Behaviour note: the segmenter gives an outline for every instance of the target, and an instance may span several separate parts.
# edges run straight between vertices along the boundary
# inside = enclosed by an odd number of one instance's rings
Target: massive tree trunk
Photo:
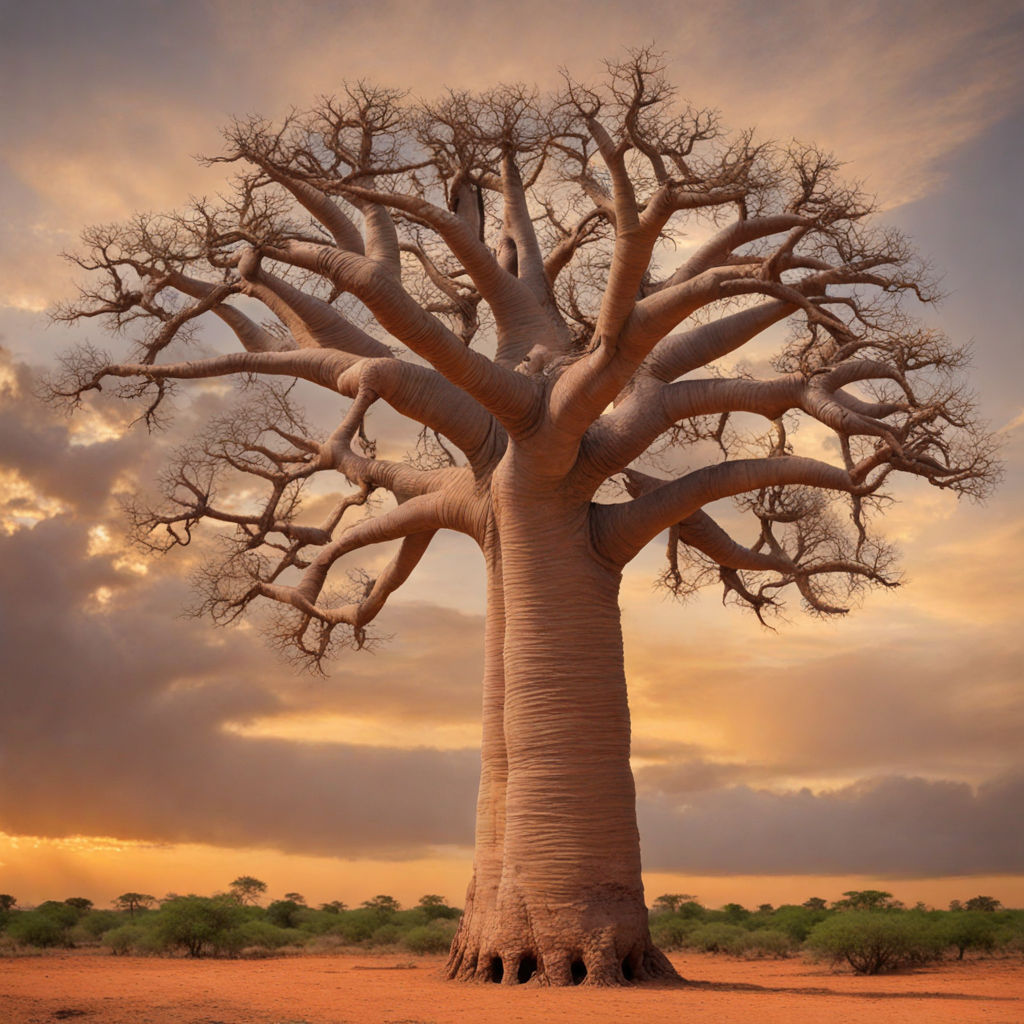
[[[501,602],[493,592],[489,601],[487,684],[485,688],[483,775],[477,832],[477,862],[465,917],[447,966],[450,977],[505,983],[604,984],[677,977],[673,968],[651,942],[643,891],[633,778],[629,764],[630,732],[618,598],[621,570],[601,562],[590,539],[589,503],[517,483],[494,489],[501,548]],[[490,660],[499,632],[498,616],[503,615],[503,678]],[[504,825],[499,877],[494,888],[499,820]],[[499,685],[503,695],[500,739],[496,719]],[[499,776],[500,755],[507,756],[507,781]],[[504,809],[497,808],[504,782]]]

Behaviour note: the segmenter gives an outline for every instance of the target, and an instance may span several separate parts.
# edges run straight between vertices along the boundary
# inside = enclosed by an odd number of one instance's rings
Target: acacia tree
[[[242,876],[238,877],[229,884],[229,894],[242,904],[257,906],[260,898],[267,893],[268,884],[252,876]]]
[[[152,909],[157,901],[152,895],[133,892],[129,892],[116,897],[111,901],[118,910],[128,912],[130,917],[134,918],[135,911]]]
[[[977,497],[993,474],[991,447],[956,376],[965,354],[903,312],[901,296],[935,300],[925,267],[898,232],[871,225],[872,202],[837,177],[837,161],[812,146],[758,144],[751,132],[727,135],[715,114],[679,103],[655,54],[637,51],[589,87],[568,78],[557,96],[505,85],[479,95],[451,91],[433,103],[360,82],[277,125],[255,117],[231,123],[221,161],[236,165],[231,194],[176,212],[88,230],[75,263],[91,275],[78,300],[56,310],[63,322],[98,316],[136,341],[128,363],[87,347],[67,356],[50,394],[73,405],[109,384],[157,423],[176,381],[238,376],[251,383],[242,401],[177,453],[164,475],[162,501],[128,504],[135,539],[159,551],[188,543],[200,522],[220,525],[218,547],[199,573],[200,609],[226,624],[257,603],[275,610],[264,623],[272,644],[316,667],[335,650],[372,643],[368,626],[443,528],[468,535],[481,547],[487,572],[482,758],[473,879],[447,969],[453,979],[610,984],[675,976],[649,935],[642,885],[618,596],[623,567],[667,530],[667,565],[661,582],[679,597],[713,582],[764,621],[791,587],[813,614],[842,614],[862,588],[897,584],[892,551],[869,527],[895,473]],[[378,457],[365,418],[380,401],[422,428],[415,449],[402,462]],[[293,404],[286,381],[298,378],[352,400],[333,433],[318,436]],[[301,493],[317,474],[341,474],[355,488],[318,524],[301,520]],[[208,313],[235,333],[242,350],[206,358],[173,358]],[[790,326],[765,374],[729,369],[728,358],[783,320]],[[346,555],[393,541],[398,551],[379,576],[339,572]],[[234,505],[226,492],[236,477],[265,488],[258,507]],[[705,508],[731,497],[738,511],[732,535]],[[799,454],[792,431],[802,420],[818,455]],[[676,254],[685,229],[701,243]]]

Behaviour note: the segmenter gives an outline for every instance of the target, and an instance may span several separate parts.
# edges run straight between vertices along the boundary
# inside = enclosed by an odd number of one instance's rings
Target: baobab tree
[[[270,643],[315,668],[339,649],[371,644],[370,622],[414,570],[439,530],[457,530],[479,544],[487,570],[482,752],[474,875],[446,970],[451,978],[506,982],[617,984],[676,976],[650,939],[641,872],[618,595],[623,568],[656,537],[668,534],[663,586],[680,597],[711,583],[766,622],[793,588],[810,613],[841,616],[862,589],[898,583],[893,552],[870,525],[897,473],[975,497],[993,476],[992,449],[958,377],[965,353],[910,319],[902,299],[935,300],[926,267],[897,231],[873,225],[871,200],[838,177],[836,160],[813,146],[765,144],[678,100],[655,53],[636,51],[590,86],[569,78],[555,96],[504,85],[478,95],[451,90],[433,103],[360,81],[277,124],[256,117],[231,122],[218,163],[233,164],[231,192],[175,213],[89,229],[74,262],[90,274],[79,298],[54,313],[63,322],[98,316],[135,341],[127,362],[85,346],[68,355],[49,392],[72,407],[103,387],[140,404],[140,419],[157,423],[177,382],[236,376],[249,383],[239,405],[214,419],[171,460],[157,501],[132,500],[127,509],[134,539],[158,551],[188,544],[199,526],[217,525],[215,549],[197,575],[200,609],[225,624],[262,605]],[[378,402],[419,426],[416,448],[402,461],[379,458],[366,421]],[[287,381],[303,379],[349,400],[335,429],[319,435],[295,405]],[[317,474],[341,474],[353,488],[320,523],[302,520],[301,495]],[[201,359],[183,348],[208,313],[234,331],[240,350]],[[398,551],[379,575],[340,571],[345,556],[394,541]],[[773,360],[734,370],[728,360],[783,322]],[[234,504],[222,493],[241,477],[265,494],[257,507]],[[809,446],[801,455],[793,430],[803,421]],[[715,515],[707,507],[733,498],[735,511]]]

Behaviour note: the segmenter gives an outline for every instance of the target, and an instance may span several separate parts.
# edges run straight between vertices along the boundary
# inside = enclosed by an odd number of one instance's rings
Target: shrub
[[[126,955],[132,952],[143,937],[145,932],[140,926],[128,924],[119,926],[104,933],[102,940],[103,946],[110,949],[112,955]]]
[[[228,933],[246,920],[246,912],[233,898],[207,898],[195,896],[185,896],[166,901],[160,910],[157,930],[164,943],[169,947],[184,948],[191,957],[200,957],[208,946],[218,951],[230,943]]]
[[[62,940],[60,944],[70,948],[74,946],[72,935],[73,930],[83,915],[83,911],[77,906],[61,901],[48,900],[38,906],[35,912],[45,916],[59,926],[62,932]]]
[[[652,939],[657,946],[662,949],[675,950],[683,948],[692,932],[701,925],[696,919],[673,915],[661,914],[651,919],[650,928]]]
[[[717,953],[722,952],[739,955],[744,951],[746,939],[749,933],[742,926],[720,922],[714,922],[700,925],[692,931],[686,941],[686,945],[703,952]]]
[[[814,953],[835,963],[847,962],[857,974],[874,974],[911,962],[922,962],[938,957],[946,944],[940,930],[923,915],[908,913],[885,913],[865,911],[849,911],[834,916],[820,923],[811,932],[806,944]]]
[[[279,928],[295,928],[298,924],[299,916],[308,910],[305,905],[291,899],[285,899],[271,902],[266,911],[267,921]]]
[[[1010,922],[999,927],[995,934],[995,944],[1000,952],[1012,954],[1024,954],[1024,929],[1019,922]]]
[[[443,897],[433,894],[429,894],[421,897],[418,904],[418,909],[431,921],[439,919],[447,919],[451,920],[458,919],[461,915],[461,910],[452,907],[447,904]]]
[[[730,923],[738,923],[746,920],[751,917],[751,912],[738,903],[728,903],[721,908],[721,912],[724,916],[725,920]]]
[[[743,953],[761,957],[786,958],[793,952],[797,945],[787,933],[773,927],[756,930],[747,934],[745,939]]]
[[[256,920],[249,920],[233,929],[231,933],[232,945],[238,949],[249,947],[257,947],[269,950],[275,950],[302,940],[303,936],[299,931],[280,928],[266,921]]]
[[[957,960],[962,960],[966,950],[991,950],[996,942],[997,927],[991,912],[971,911],[962,911],[945,914],[938,927],[947,945],[954,947],[958,952]]]
[[[805,905],[801,906],[793,905],[783,905],[773,912],[770,918],[770,928],[787,934],[794,943],[799,944],[804,942],[815,925],[829,916],[827,911],[821,908],[810,908]]]
[[[456,922],[439,917],[428,925],[416,927],[407,932],[402,939],[404,946],[413,952],[422,954],[441,953],[447,953],[450,948],[458,926]]]
[[[89,912],[79,921],[75,929],[76,937],[81,935],[81,941],[97,941],[108,931],[119,926],[121,922],[120,916],[112,911],[101,910]]]
[[[328,911],[322,910],[306,910],[295,917],[299,929],[307,936],[323,935],[337,928],[342,920],[347,919],[348,915],[341,912]],[[374,920],[374,928],[378,925],[380,921]]]
[[[352,944],[369,940],[377,929],[381,926],[380,919],[374,911],[362,910],[357,910],[339,915],[340,920],[329,928],[328,934],[335,935]]]
[[[403,931],[399,926],[392,924],[385,924],[378,927],[372,934],[369,940],[371,945],[392,945],[398,943],[401,939],[403,935]]]
[[[70,945],[70,940],[67,930],[55,916],[37,911],[15,914],[7,926],[8,935],[20,945],[41,948],[48,948]]]

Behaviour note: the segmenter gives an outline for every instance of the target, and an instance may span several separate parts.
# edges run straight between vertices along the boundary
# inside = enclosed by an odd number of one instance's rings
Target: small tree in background
[[[261,896],[267,892],[268,887],[266,883],[252,876],[243,875],[235,879],[229,886],[229,894],[243,905],[257,905]]]
[[[158,928],[160,936],[167,946],[185,949],[189,957],[200,957],[210,945],[215,947],[226,940],[231,929],[243,923],[244,914],[238,901],[230,896],[209,898],[190,895],[167,901],[161,909]]]
[[[812,952],[835,963],[847,962],[858,974],[874,974],[911,962],[922,962],[938,957],[947,944],[944,935],[926,919],[914,914],[886,914],[863,910],[854,910],[831,916],[817,925],[810,934],[806,943]]]
[[[7,912],[13,909],[17,904],[16,898],[9,894],[0,894],[0,912]]]
[[[93,901],[83,897],[66,898],[63,902],[67,905],[83,913],[90,911],[94,905]]]
[[[987,913],[993,913],[1000,909],[1001,905],[1001,901],[989,896],[977,896],[968,900],[963,908],[968,911],[975,911]]]
[[[957,960],[963,960],[966,950],[991,950],[996,943],[996,926],[991,917],[989,912],[981,910],[950,911],[941,922],[941,931],[948,945],[955,947],[958,952]]]
[[[738,923],[745,920],[751,916],[750,911],[738,903],[727,903],[721,909],[725,915],[727,921],[734,923]]]
[[[893,898],[893,893],[877,890],[868,890],[858,891],[853,890],[842,893],[845,899],[837,901],[832,904],[832,910],[875,911],[902,909],[904,905],[902,901]]]
[[[302,894],[296,892],[284,893],[283,900],[285,901],[292,902],[304,908],[307,904],[305,898]]]
[[[652,908],[655,912],[661,912],[676,913],[683,904],[689,902],[696,900],[696,896],[688,894],[663,894],[655,899]]]
[[[802,903],[801,906],[806,909],[813,911],[823,911],[827,909],[827,900],[819,897],[812,897]]]
[[[128,912],[130,917],[134,918],[136,910],[148,910],[156,905],[156,898],[152,895],[133,892],[129,892],[121,895],[112,900],[112,904],[119,910]],[[168,898],[177,898],[169,896]]]
[[[337,914],[347,909],[347,905],[342,901],[337,900],[329,902],[321,903],[319,909],[330,913]]]
[[[460,913],[457,909],[450,907],[444,897],[436,894],[428,894],[421,897],[418,903],[418,908],[426,913],[427,917],[432,921],[459,917]]]
[[[387,895],[377,895],[371,899],[363,902],[361,905],[365,908],[377,911],[384,915],[389,915],[402,909],[400,904],[394,897]]]
[[[307,909],[305,904],[287,898],[273,901],[267,906],[267,920],[272,924],[282,928],[293,928],[297,926],[299,912]]]

